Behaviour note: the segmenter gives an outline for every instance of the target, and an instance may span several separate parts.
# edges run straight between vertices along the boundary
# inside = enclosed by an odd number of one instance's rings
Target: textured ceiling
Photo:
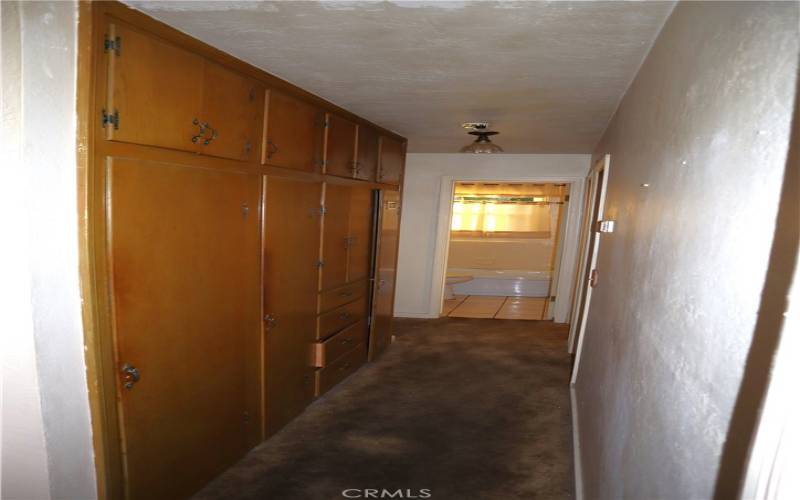
[[[501,134],[494,140],[509,153],[586,153],[592,150],[672,7],[674,2],[469,2],[439,1],[347,2],[197,2],[127,1],[126,3],[193,36],[409,138],[410,152],[455,152],[470,140],[459,124],[466,121],[489,121]]]

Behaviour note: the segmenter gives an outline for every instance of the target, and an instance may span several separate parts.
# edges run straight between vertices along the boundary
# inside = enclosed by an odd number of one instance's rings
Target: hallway
[[[379,361],[367,365],[342,384],[312,404],[308,410],[197,494],[196,499],[341,499],[343,489],[430,490],[432,499],[573,498],[568,376],[569,358],[564,349],[568,328],[545,322],[442,318],[437,320],[396,320],[395,327],[396,341]]]

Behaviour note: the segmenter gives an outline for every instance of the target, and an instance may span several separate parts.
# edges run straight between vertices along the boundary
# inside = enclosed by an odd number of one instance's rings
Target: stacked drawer
[[[363,280],[320,293],[320,313],[317,319],[317,342],[313,344],[312,361],[314,366],[318,368],[315,373],[315,395],[320,396],[358,369],[366,361],[368,324],[367,319],[367,281]]]

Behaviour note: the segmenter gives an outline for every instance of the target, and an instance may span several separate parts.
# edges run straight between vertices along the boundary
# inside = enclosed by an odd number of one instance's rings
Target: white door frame
[[[513,182],[536,183],[562,183],[570,185],[569,195],[571,200],[567,205],[566,219],[558,282],[555,287],[556,300],[553,306],[554,322],[567,322],[570,307],[571,293],[577,259],[582,204],[574,202],[582,195],[584,188],[585,176],[543,176],[521,177],[517,175],[487,175],[462,177],[442,176],[441,179],[433,264],[431,271],[429,317],[434,318],[439,317],[442,307],[450,233],[454,187],[456,182]]]
[[[603,219],[610,166],[610,154],[606,154],[595,162],[589,175],[593,180],[589,211],[584,220],[588,227],[584,249],[578,271],[570,324],[570,332],[568,340],[569,353],[575,351],[575,360],[571,378],[570,385],[574,385],[577,379],[584,340],[588,314],[593,288],[587,282],[586,265],[590,271],[596,269],[600,242],[600,233],[595,230],[596,222]],[[596,213],[592,213],[596,194],[595,189],[599,189],[599,199]],[[601,182],[597,182],[601,170],[603,174]],[[588,257],[588,252],[593,249],[592,255]],[[585,300],[581,300],[585,293]]]

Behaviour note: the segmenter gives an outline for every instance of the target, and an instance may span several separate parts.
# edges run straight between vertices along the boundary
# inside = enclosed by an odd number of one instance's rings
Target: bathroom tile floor
[[[482,296],[458,296],[454,298],[443,302],[442,316],[466,318],[501,319],[534,320],[541,320],[545,318],[548,303],[546,298],[530,297]]]

